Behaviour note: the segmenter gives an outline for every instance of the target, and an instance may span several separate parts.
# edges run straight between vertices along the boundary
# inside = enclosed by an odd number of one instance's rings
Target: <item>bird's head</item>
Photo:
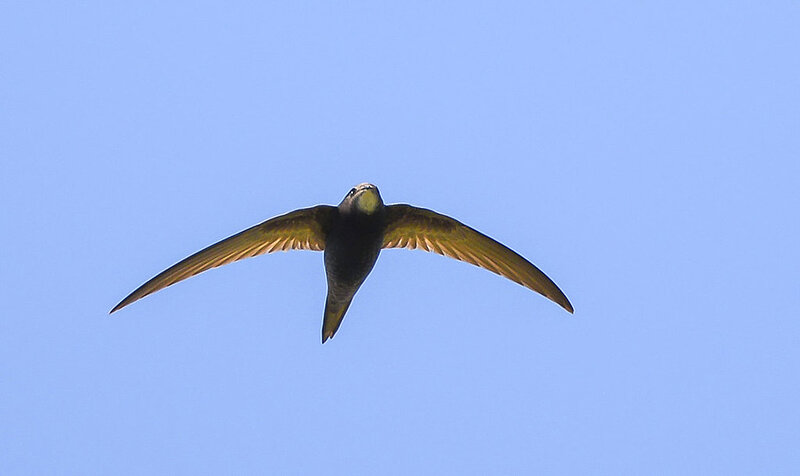
[[[377,187],[368,183],[362,183],[351,189],[339,205],[340,210],[346,212],[355,212],[370,215],[379,211],[383,208],[384,204]]]

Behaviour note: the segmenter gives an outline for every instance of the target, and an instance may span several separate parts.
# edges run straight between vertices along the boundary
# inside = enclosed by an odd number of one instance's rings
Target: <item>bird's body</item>
[[[346,200],[337,209],[333,222],[327,236],[324,254],[324,261],[328,286],[323,325],[323,342],[335,333],[355,294],[375,265],[381,249],[385,227],[385,208],[381,202],[372,213],[367,213]],[[368,189],[362,193],[378,194],[377,189]]]
[[[325,307],[322,334],[323,343],[335,334],[355,294],[375,265],[381,249],[401,247],[430,251],[479,266],[508,278],[545,296],[572,312],[572,306],[555,284],[535,266],[513,251],[496,241],[453,219],[432,211],[407,205],[384,205],[376,186],[364,183],[354,187],[337,207],[323,205],[299,210],[271,219],[219,242],[177,263],[141,286],[113,308],[113,312],[151,293],[206,270],[248,257],[275,251],[294,249],[323,250],[328,289]]]

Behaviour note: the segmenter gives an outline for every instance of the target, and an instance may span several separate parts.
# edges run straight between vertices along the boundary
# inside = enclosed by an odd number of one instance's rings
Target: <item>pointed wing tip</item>
[[[116,306],[109,311],[109,315],[110,315],[121,309],[125,307],[133,302],[138,299],[130,299],[131,296],[128,296],[117,304]]]
[[[571,314],[574,314],[574,309],[570,302],[569,301],[565,299],[563,302],[559,302],[558,304]]]

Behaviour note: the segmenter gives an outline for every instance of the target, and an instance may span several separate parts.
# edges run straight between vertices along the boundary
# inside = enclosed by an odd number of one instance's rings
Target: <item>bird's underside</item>
[[[508,247],[452,218],[433,211],[404,204],[384,205],[375,185],[362,184],[350,191],[338,207],[323,205],[297,210],[268,220],[214,244],[175,264],[142,285],[113,308],[112,313],[150,294],[209,269],[242,259],[263,254],[294,249],[325,251],[325,265],[328,278],[328,290],[323,327],[323,342],[335,334],[356,291],[371,270],[380,249],[391,248],[420,249],[470,263],[500,275],[541,294],[572,313],[574,308],[560,289],[538,268]]]

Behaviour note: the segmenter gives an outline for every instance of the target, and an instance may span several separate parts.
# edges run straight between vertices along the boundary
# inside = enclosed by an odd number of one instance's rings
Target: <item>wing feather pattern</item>
[[[321,205],[314,207],[297,210],[268,220],[234,235],[208,247],[181,261],[159,274],[138,288],[112,309],[112,313],[143,297],[204,271],[246,258],[262,254],[297,249],[323,251],[327,233],[337,207]]]
[[[520,255],[504,245],[456,220],[433,211],[402,204],[386,206],[387,224],[382,248],[397,248],[420,249],[429,251],[472,264],[493,272],[541,294],[572,313],[573,307],[567,298],[554,282],[535,266]]]

